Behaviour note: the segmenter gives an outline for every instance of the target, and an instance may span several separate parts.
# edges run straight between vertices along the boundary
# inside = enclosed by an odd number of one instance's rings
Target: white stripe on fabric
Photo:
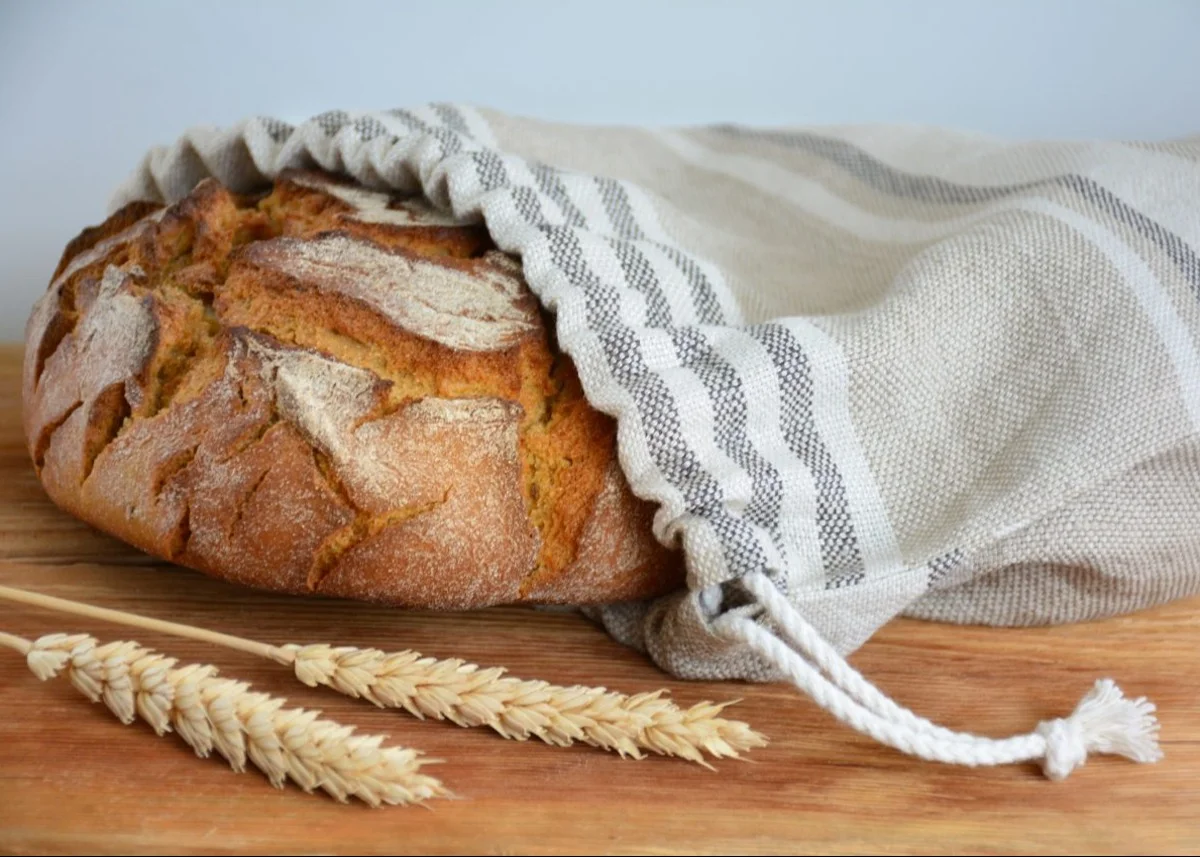
[[[494,149],[498,148],[498,143],[490,124],[482,113],[474,107],[455,104],[454,106],[462,116],[465,124],[473,137],[482,147]]]
[[[735,297],[733,291],[729,286],[722,271],[714,264],[708,261],[707,255],[693,248],[690,252],[698,267],[712,284],[720,308],[728,325],[741,325],[745,323],[742,307]],[[674,241],[676,245],[682,246],[679,241]]]
[[[594,236],[615,236],[615,230],[595,182],[591,177],[559,173],[558,179],[567,197],[585,220],[588,233]]]
[[[673,243],[671,238],[663,227],[656,208],[649,196],[639,187],[627,182],[621,181],[620,185],[625,192],[634,221],[644,234],[648,240],[660,243]]]
[[[876,572],[895,572],[903,569],[903,560],[881,491],[871,470],[851,417],[849,398],[849,370],[845,356],[838,344],[822,329],[808,320],[793,316],[776,322],[792,333],[809,357],[813,389],[812,417],[817,430],[844,481],[847,503],[855,530],[865,573],[869,579]]]
[[[636,332],[647,367],[660,377],[678,405],[680,438],[695,454],[718,484],[726,505],[741,508],[749,503],[752,490],[752,481],[749,475],[719,448],[715,440],[713,404],[704,385],[689,368],[680,366],[675,346],[668,332],[653,328],[645,328]]]
[[[1025,209],[1041,213],[1063,222],[1084,237],[1104,255],[1127,283],[1157,335],[1173,367],[1182,400],[1194,427],[1200,428],[1200,357],[1188,328],[1177,312],[1169,295],[1149,265],[1113,232],[1073,210],[1044,199],[1026,200]]]

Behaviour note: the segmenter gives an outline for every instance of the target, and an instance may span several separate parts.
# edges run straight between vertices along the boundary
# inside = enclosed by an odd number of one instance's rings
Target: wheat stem
[[[98,619],[124,625],[214,644],[288,664],[291,660],[280,660],[282,652],[278,647],[257,641],[193,626],[157,619],[123,611],[101,607],[7,586],[0,585],[0,598],[88,618]]]
[[[103,702],[123,723],[130,724],[140,715],[160,736],[173,730],[202,758],[216,751],[238,772],[244,771],[248,760],[279,789],[289,778],[308,793],[320,788],[342,802],[354,797],[373,806],[423,803],[430,798],[450,796],[438,780],[420,772],[420,767],[431,762],[410,748],[382,747],[382,736],[356,735],[354,729],[320,717],[318,712],[284,707],[285,700],[251,690],[248,683],[218,677],[216,667],[205,665],[176,666],[176,661],[126,640],[101,645],[87,634],[51,634],[32,641],[0,631],[0,643],[23,652],[30,670],[43,681],[65,672],[73,685],[93,702]]]
[[[22,655],[27,655],[32,647],[32,643],[26,639],[6,632],[0,631],[0,645],[13,649]]]

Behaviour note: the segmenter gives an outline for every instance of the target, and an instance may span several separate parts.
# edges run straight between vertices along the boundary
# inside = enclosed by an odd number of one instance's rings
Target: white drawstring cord
[[[1157,741],[1158,726],[1153,705],[1144,699],[1128,700],[1111,680],[1098,681],[1069,717],[1042,722],[1033,733],[1000,740],[951,731],[905,710],[868,682],[843,659],[781,594],[764,574],[751,574],[742,580],[783,634],[803,655],[748,617],[728,613],[714,621],[716,631],[744,643],[790,678],[795,685],[840,721],[894,749],[930,761],[969,766],[996,765],[1041,760],[1044,773],[1052,780],[1063,780],[1093,752],[1119,754],[1139,762],[1154,762],[1163,757]]]
[[[777,623],[780,630],[796,648],[818,668],[829,674],[834,684],[869,710],[882,717],[901,725],[940,736],[947,740],[960,740],[977,737],[939,726],[900,706],[851,667],[845,660],[794,608],[765,574],[753,573],[741,579],[742,584]]]

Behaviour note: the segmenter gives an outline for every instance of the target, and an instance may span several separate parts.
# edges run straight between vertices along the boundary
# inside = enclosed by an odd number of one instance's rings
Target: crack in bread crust
[[[155,474],[152,489],[153,493],[160,497],[168,482],[177,477],[192,464],[200,445],[197,443],[167,458]]]
[[[314,446],[311,451],[316,470],[331,492],[339,498],[344,505],[359,515],[365,514],[363,510],[357,505],[336,473],[336,468],[329,455]]]
[[[273,406],[269,415],[264,421],[253,425],[241,435],[233,439],[230,443],[227,450],[227,458],[232,458],[263,442],[267,434],[280,420],[277,410]],[[244,408],[247,404],[245,398],[241,399]]]
[[[230,536],[237,529],[243,518],[247,508],[268,476],[269,471],[264,469],[247,490],[241,493],[237,498],[233,516],[228,529]]]
[[[114,441],[125,424],[132,411],[126,392],[126,383],[111,384],[94,398],[88,413],[88,425],[85,433],[83,458],[82,481],[86,482],[91,475],[96,461],[106,448]]]
[[[71,512],[164,558],[253,585],[429,606],[469,607],[516,601],[588,601],[650,597],[680,585],[681,564],[640,527],[648,518],[615,469],[615,424],[588,406],[571,362],[556,349],[551,321],[522,281],[520,264],[494,249],[481,223],[455,225],[423,204],[402,201],[317,172],[286,173],[258,195],[236,195],[207,179],[175,206],[129,208],[73,242],[31,320],[25,382],[26,435],[33,463],[52,497]],[[245,541],[262,556],[239,569],[229,550]],[[462,589],[439,577],[448,562]],[[596,515],[604,515],[610,535],[596,529]],[[70,375],[78,376],[79,396],[71,396]],[[273,554],[281,568],[267,571]]]
[[[58,350],[66,338],[74,329],[77,317],[73,311],[63,307],[62,290],[57,290],[52,294],[59,298],[53,302],[57,305],[53,310],[44,310],[40,304],[35,309],[35,313],[46,312],[50,317],[42,323],[42,334],[34,349],[33,383],[35,387],[40,382],[47,362]]]
[[[40,430],[33,446],[33,460],[36,471],[40,474],[45,462],[45,458],[55,433],[66,423],[83,404],[83,400],[77,400],[63,412],[60,416],[45,424]]]
[[[379,514],[371,514],[359,511],[354,521],[329,535],[317,549],[307,579],[309,588],[316,591],[341,557],[358,545],[377,536],[385,529],[399,525],[426,514],[449,501],[449,490],[441,498],[427,503],[418,503],[389,510]]]
[[[185,501],[184,509],[169,549],[167,558],[174,561],[185,554],[189,549],[193,534],[191,523],[191,504]]]

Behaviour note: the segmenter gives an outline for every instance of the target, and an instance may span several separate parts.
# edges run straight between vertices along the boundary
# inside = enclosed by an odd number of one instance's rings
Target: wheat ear
[[[50,634],[33,641],[0,631],[0,644],[21,652],[34,675],[45,681],[65,671],[72,684],[93,702],[102,702],[126,725],[140,716],[161,736],[174,730],[202,759],[215,750],[238,772],[244,772],[248,761],[261,770],[275,787],[282,788],[288,778],[310,793],[319,788],[345,803],[352,796],[372,806],[422,803],[431,798],[449,796],[439,781],[418,770],[429,761],[410,748],[382,747],[382,736],[356,735],[353,728],[319,717],[319,712],[284,707],[285,700],[252,690],[246,682],[218,677],[216,667],[205,665],[176,666],[177,661],[126,640],[102,644],[86,634]]]
[[[507,676],[502,668],[482,668],[456,659],[438,660],[412,652],[386,653],[378,650],[320,645],[287,645],[280,648],[291,657],[296,676],[308,686],[324,685],[350,696],[364,698],[381,707],[404,709],[416,717],[448,720],[461,726],[488,726],[506,738],[524,740],[532,736],[561,747],[580,742],[639,759],[645,750],[704,764],[704,752],[716,758],[737,758],[741,752],[766,745],[766,740],[744,723],[719,717],[725,706],[702,702],[684,710],[663,697],[664,690],[628,696],[597,687],[561,686]]]
[[[767,739],[744,723],[719,716],[731,702],[716,704],[704,701],[684,710],[667,698],[663,690],[629,696],[597,687],[565,687],[507,676],[502,668],[482,668],[457,659],[438,660],[410,651],[387,653],[378,650],[319,645],[275,645],[0,585],[0,598],[222,645],[275,661],[292,669],[299,680],[310,686],[325,686],[349,696],[366,699],[381,707],[402,709],[419,718],[446,720],[464,727],[485,726],[508,739],[523,740],[533,737],[557,746],[584,743],[633,758],[643,758],[646,751],[708,765],[704,758],[739,758],[744,752],[767,745]]]

